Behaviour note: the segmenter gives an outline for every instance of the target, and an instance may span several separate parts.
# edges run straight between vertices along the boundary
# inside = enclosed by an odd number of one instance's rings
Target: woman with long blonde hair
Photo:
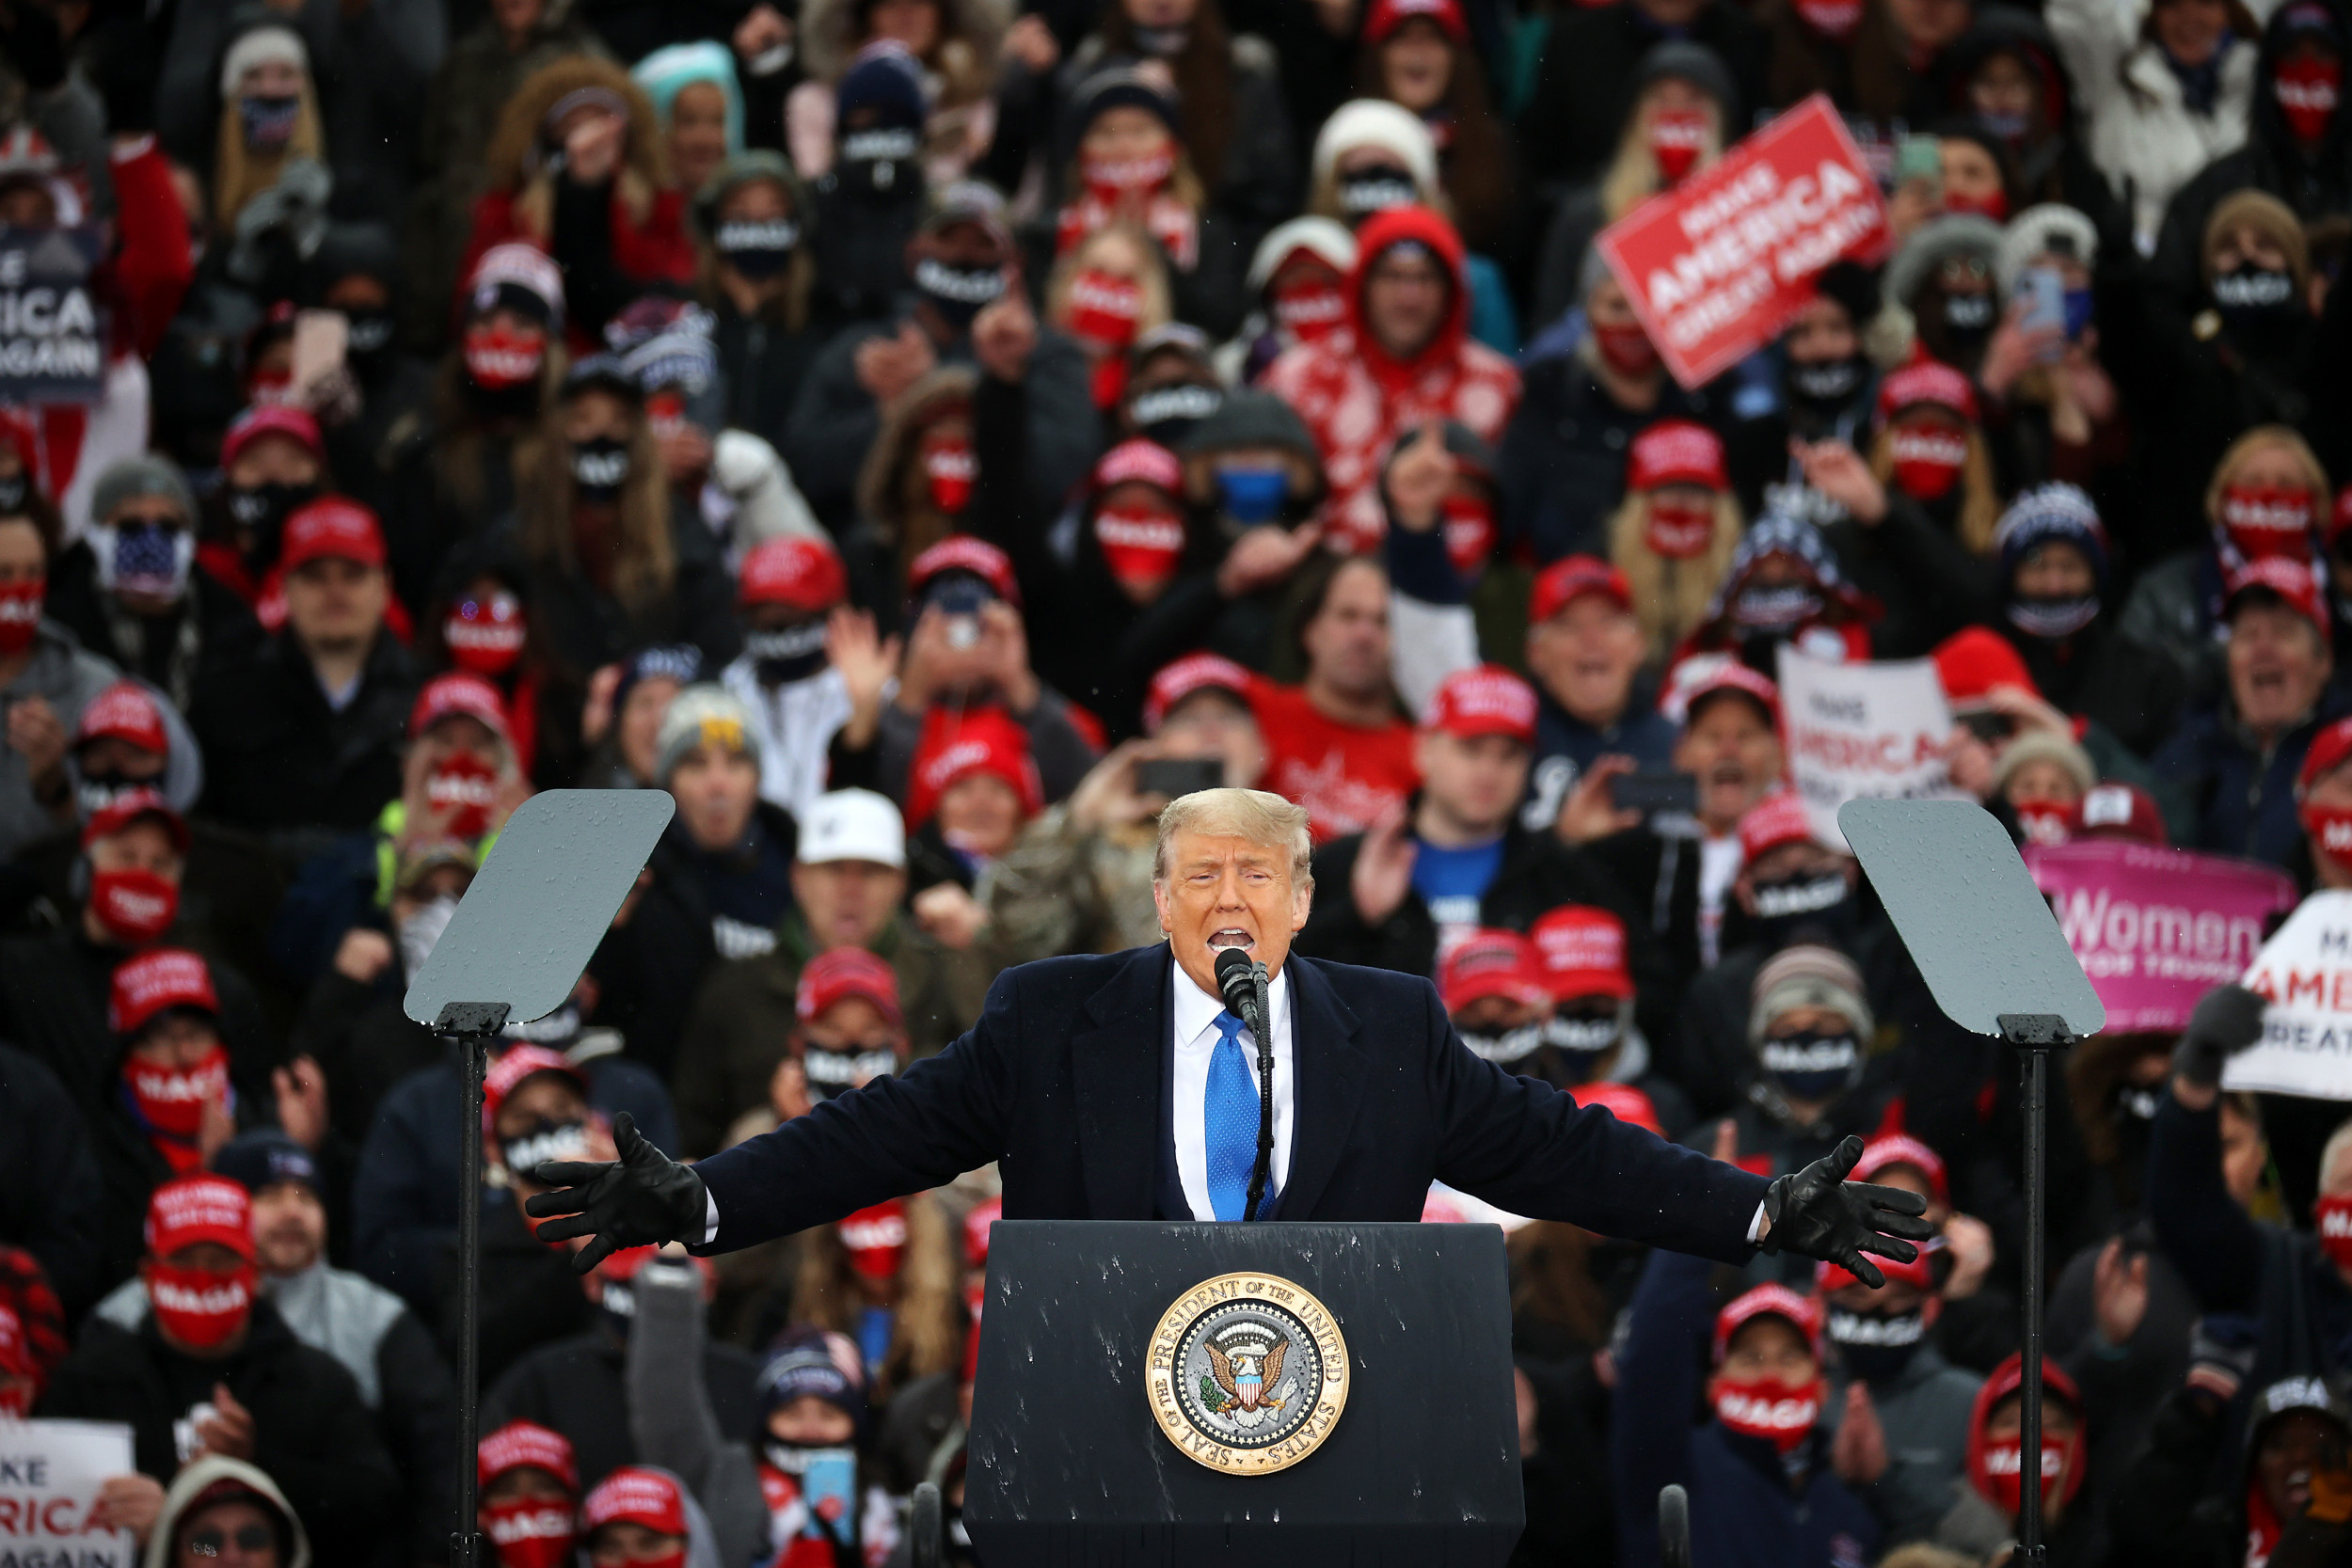
[[[859,1343],[870,1369],[877,1403],[914,1380],[957,1369],[961,1363],[964,1323],[955,1228],[936,1194],[923,1194],[876,1206],[801,1235],[789,1310],[794,1323],[845,1333]]]
[[[326,148],[319,107],[304,42],[290,26],[267,22],[242,33],[225,53],[220,76],[222,106],[215,153],[213,194],[215,226],[223,234],[232,233],[238,214],[252,198],[274,186],[291,165],[300,161],[326,162]]]
[[[1975,389],[1966,375],[1933,359],[1920,359],[1887,375],[1877,394],[1875,431],[1867,455],[1873,474],[1883,483],[1908,497],[1974,556],[1991,558],[2003,503],[1979,420]]]
[[[1118,222],[1086,235],[1057,260],[1047,278],[1044,298],[1046,321],[1074,340],[1094,368],[1093,386],[1095,406],[1107,411],[1118,404],[1124,390],[1130,350],[1138,339],[1168,324],[1173,315],[1168,265],[1158,247],[1134,224]]]
[[[1626,575],[1645,640],[1646,662],[1662,668],[1676,649],[1703,621],[1711,596],[1731,564],[1744,523],[1730,483],[1724,447],[1717,434],[1691,420],[1670,419],[1650,425],[1630,444],[1626,495],[1608,525],[1612,562]]]

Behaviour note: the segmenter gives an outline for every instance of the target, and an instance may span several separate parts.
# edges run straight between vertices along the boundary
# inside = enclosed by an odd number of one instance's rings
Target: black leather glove
[[[1935,1228],[1925,1219],[1926,1198],[1904,1189],[1845,1180],[1864,1151],[1864,1140],[1850,1135],[1828,1156],[1793,1174],[1778,1178],[1768,1187],[1763,1208],[1770,1225],[1760,1246],[1768,1254],[1787,1252],[1836,1264],[1874,1289],[1884,1284],[1884,1275],[1864,1254],[1872,1252],[1905,1263],[1916,1258],[1918,1250],[1912,1243],[1931,1238]]]
[[[554,1189],[528,1198],[524,1212],[535,1219],[554,1218],[535,1229],[541,1242],[556,1243],[585,1235],[594,1238],[574,1256],[575,1272],[585,1275],[614,1251],[674,1241],[699,1244],[707,1227],[708,1199],[704,1183],[691,1167],[671,1160],[639,1134],[631,1116],[624,1111],[614,1118],[613,1132],[619,1159],[610,1162],[543,1162],[531,1172],[533,1180]]]
[[[2176,1047],[2171,1067],[2175,1074],[2193,1085],[2205,1087],[2217,1086],[2227,1057],[2254,1044],[2262,1036],[2265,999],[2240,985],[2229,984],[2210,990],[2195,1006],[2190,1020]]]

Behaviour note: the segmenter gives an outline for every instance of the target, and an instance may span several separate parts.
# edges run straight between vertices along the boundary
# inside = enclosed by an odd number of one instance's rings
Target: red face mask
[[[463,354],[469,374],[477,385],[487,390],[506,390],[534,379],[539,373],[546,353],[546,336],[537,330],[515,330],[486,322],[469,326],[464,338]]]
[[[968,503],[977,480],[977,456],[969,442],[958,436],[925,438],[921,454],[932,503],[941,511],[952,516],[961,513]]]
[[[521,608],[515,595],[501,591],[485,601],[469,599],[455,608],[444,623],[444,638],[453,663],[462,669],[488,677],[500,676],[513,667],[523,648],[526,633]]]
[[[1795,8],[1800,19],[1812,30],[1825,39],[1835,41],[1843,40],[1858,24],[1864,9],[1860,0],[1795,0]]]
[[[2006,191],[1996,189],[1981,197],[1964,197],[1947,191],[1945,200],[1945,211],[1948,213],[1979,214],[1996,222],[2006,222],[2010,210]]]
[[[2069,816],[2065,811],[2045,805],[2016,807],[2016,814],[2028,844],[2056,845],[2067,842],[2069,834]]]
[[[1667,559],[1685,560],[1696,558],[1704,552],[1711,539],[1715,521],[1713,505],[1653,493],[1649,498],[1645,531],[1645,543],[1653,553]]]
[[[1743,1380],[1720,1375],[1715,1381],[1714,1402],[1716,1414],[1729,1429],[1743,1435],[1765,1438],[1785,1453],[1804,1444],[1817,1423],[1825,1384],[1818,1378],[1807,1384],[1792,1384],[1771,1376]]]
[[[513,1499],[482,1507],[480,1517],[481,1527],[493,1542],[501,1568],[560,1568],[571,1559],[576,1539],[573,1510],[566,1504],[541,1500]]]
[[[1342,325],[1345,314],[1344,294],[1338,287],[1318,283],[1295,286],[1275,292],[1272,301],[1272,313],[1276,322],[1300,341],[1315,342]]]
[[[1123,351],[1134,340],[1141,309],[1140,291],[1135,281],[1091,268],[1074,276],[1070,294],[1070,330],[1076,336],[1115,351]]]
[[[1095,534],[1112,577],[1132,594],[1156,592],[1174,576],[1185,543],[1183,522],[1172,511],[1122,508],[1099,510],[1094,520]]]
[[[685,1568],[688,1554],[683,1546],[676,1550],[660,1557],[636,1559],[632,1560],[632,1568]]]
[[[0,585],[0,655],[11,655],[22,652],[35,641],[45,600],[45,578],[35,578]]]
[[[246,1263],[227,1274],[155,1261],[149,1265],[148,1293],[158,1326],[175,1341],[201,1351],[217,1347],[236,1336],[249,1318],[258,1280],[256,1267]]]
[[[89,906],[105,930],[124,946],[136,948],[155,941],[170,927],[177,915],[178,885],[152,871],[135,868],[96,872],[91,880]]]
[[[1702,109],[1660,110],[1651,117],[1648,133],[1649,146],[1662,180],[1668,186],[1680,182],[1694,165],[1703,150],[1708,119]]]
[[[2305,804],[2301,811],[2302,823],[2318,851],[2344,870],[2352,871],[2352,808]]]
[[[460,752],[443,759],[427,778],[427,804],[436,812],[453,809],[447,831],[455,837],[470,839],[486,832],[496,793],[497,770],[469,753]]]
[[[2278,67],[2274,80],[2274,94],[2292,134],[2304,147],[2315,147],[2326,135],[2339,103],[2343,72],[2342,62],[2306,58],[2285,61]]]
[[[908,1228],[902,1206],[895,1199],[856,1212],[837,1223],[838,1237],[855,1273],[869,1278],[895,1278],[900,1268],[908,1240]]]
[[[1493,549],[1496,534],[1492,504],[1485,496],[1450,494],[1441,501],[1440,525],[1447,552],[1455,571],[1466,578],[1481,574]]]
[[[1592,329],[1597,352],[1604,362],[1618,373],[1629,376],[1644,376],[1655,370],[1659,362],[1659,355],[1639,325],[1603,325],[1596,324]]]
[[[1086,185],[1101,198],[1113,199],[1125,193],[1152,191],[1168,180],[1174,169],[1174,147],[1166,141],[1157,150],[1134,158],[1106,158],[1081,153],[1081,176]]]
[[[2022,1444],[2015,1438],[1985,1445],[1981,1469],[1994,1505],[2012,1518],[2022,1508]],[[2058,1479],[2067,1468],[2068,1446],[2045,1435],[2042,1443],[2041,1469],[2045,1505],[2052,1500]]]
[[[1964,436],[1940,427],[1906,426],[1898,424],[1891,433],[1890,445],[1895,483],[1905,494],[1920,501],[1935,501],[1949,493],[1961,476],[1968,450]]]
[[[155,1131],[179,1139],[195,1139],[206,1106],[223,1099],[228,1089],[229,1060],[225,1048],[216,1043],[198,1063],[186,1066],[161,1066],[142,1062],[134,1055],[125,1058],[122,1069],[123,1082],[141,1117]]]
[[[2312,499],[2308,492],[2277,487],[2231,485],[2222,490],[2220,506],[2224,530],[2234,546],[2249,561],[2276,556],[2299,560],[2311,553]]]
[[[2331,1260],[2341,1267],[2352,1267],[2352,1196],[2322,1196],[2315,1201],[2313,1212],[2314,1223],[2322,1248]]]

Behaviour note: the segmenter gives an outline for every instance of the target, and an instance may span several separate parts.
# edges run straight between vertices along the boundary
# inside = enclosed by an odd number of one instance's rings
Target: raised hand
[[[550,1221],[535,1228],[538,1239],[550,1244],[579,1237],[593,1238],[573,1256],[574,1271],[584,1275],[614,1251],[674,1241],[700,1243],[707,1224],[708,1198],[703,1183],[691,1167],[671,1160],[641,1136],[628,1112],[615,1117],[612,1132],[618,1159],[603,1162],[542,1162],[532,1173],[532,1180],[552,1190],[530,1197],[523,1206],[529,1217]]]
[[[1849,1136],[1828,1156],[1770,1183],[1764,1202],[1767,1228],[1761,1246],[1769,1254],[1785,1251],[1836,1264],[1874,1290],[1885,1284],[1883,1272],[1864,1255],[1874,1254],[1908,1263],[1918,1256],[1915,1242],[1929,1240],[1935,1232],[1925,1217],[1926,1198],[1900,1188],[1846,1181],[1866,1147],[1860,1136]]]

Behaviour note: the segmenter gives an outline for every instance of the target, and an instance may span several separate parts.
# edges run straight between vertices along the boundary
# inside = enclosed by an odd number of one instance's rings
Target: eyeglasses
[[[275,1533],[264,1524],[247,1524],[230,1535],[217,1528],[207,1528],[191,1533],[185,1543],[187,1550],[195,1556],[217,1558],[222,1555],[223,1545],[231,1540],[242,1554],[257,1554],[275,1547]]]

